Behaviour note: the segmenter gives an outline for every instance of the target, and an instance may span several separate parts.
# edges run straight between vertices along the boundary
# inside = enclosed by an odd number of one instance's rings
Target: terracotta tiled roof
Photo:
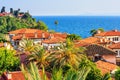
[[[42,43],[52,44],[56,43],[65,42],[67,40],[60,37],[53,37],[55,38],[46,39],[48,40],[43,40]]]
[[[114,64],[107,62],[99,60],[99,61],[96,62],[97,68],[101,70],[102,74],[109,73],[114,70],[118,68],[118,66]]]
[[[36,38],[43,38],[47,39],[52,35],[55,37],[65,38],[64,39],[67,37],[67,34],[61,33],[49,33],[41,30],[35,29],[28,29],[24,28],[26,29],[21,29],[9,32],[9,34],[16,34],[16,36],[13,36],[12,39],[15,40],[19,40],[23,38],[31,38],[29,39]]]
[[[54,37],[58,37],[65,38],[67,37],[67,34],[65,33],[53,33]]]
[[[39,33],[44,31],[36,29],[31,29],[24,28],[20,29],[13,31],[9,32],[9,34],[20,34],[33,33]]]
[[[76,46],[81,47],[82,46],[86,46],[92,44],[106,44],[110,42],[112,42],[108,40],[103,38],[92,37],[88,37],[88,38],[83,39],[76,42],[75,41]]]
[[[106,48],[102,46],[96,44],[92,44],[88,46],[86,46],[86,52],[88,55],[101,54],[101,55],[104,54],[117,54],[115,52],[108,48]]]
[[[25,80],[23,73],[20,71],[14,71],[16,72],[12,72],[8,73],[11,74],[11,78],[13,78],[9,80]],[[48,80],[50,80],[51,74],[47,72],[46,71],[47,79]],[[40,70],[39,72],[42,77],[42,71]]]
[[[115,30],[111,30],[111,31],[104,32],[94,35],[97,36],[120,36],[120,31]]]
[[[116,43],[109,46],[109,48],[114,49],[120,49],[120,42],[118,43]]]
[[[83,41],[75,41],[74,43],[76,47],[84,47],[90,45],[92,43],[88,43]]]

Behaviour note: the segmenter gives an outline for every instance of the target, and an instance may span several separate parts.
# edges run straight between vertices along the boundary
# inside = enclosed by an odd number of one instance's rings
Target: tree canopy
[[[15,51],[6,49],[7,48],[0,48],[0,74],[1,74],[6,71],[13,71],[19,68],[20,61],[18,57],[15,56]]]
[[[90,32],[90,33],[93,37],[96,33],[97,34],[98,31],[103,32],[104,32],[104,29],[103,28],[100,28],[96,29],[92,29]]]
[[[25,20],[24,18],[22,19],[18,19],[20,18],[5,16],[7,17],[0,17],[0,33],[9,33],[7,32],[11,31],[23,28],[34,28],[42,30],[47,30],[48,28],[45,24],[45,23],[41,21],[35,22],[37,21],[33,18],[29,17],[25,17]]]

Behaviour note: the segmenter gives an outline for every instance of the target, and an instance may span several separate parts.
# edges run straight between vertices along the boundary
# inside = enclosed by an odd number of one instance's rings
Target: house
[[[100,39],[92,37],[89,38],[83,39],[84,40],[75,41],[75,46],[78,47],[85,47],[86,48],[85,52],[90,59],[94,61],[102,60],[106,60],[106,61],[116,64],[116,56],[117,54],[112,50],[108,48],[103,46],[104,45],[98,44],[101,42],[99,41]]]
[[[44,40],[42,42],[42,46],[48,50],[52,49],[53,48],[61,46],[61,43],[65,43],[66,39],[59,37],[54,37],[54,34],[50,39]]]
[[[120,65],[120,42],[109,46],[109,48],[113,50],[113,51],[117,53],[116,58],[116,64],[119,65]]]
[[[86,51],[85,51],[88,56],[89,57],[94,61],[103,60],[116,64],[116,53],[110,49],[97,44],[93,44],[89,45],[85,47],[86,49]]]
[[[17,48],[19,45],[21,40],[25,38],[30,39],[31,39],[35,42],[33,43],[41,43],[41,41],[49,38],[49,33],[41,30],[35,29],[28,29],[25,28],[21,29],[9,32],[9,35],[10,41],[14,47],[15,48]]]
[[[43,45],[46,43],[41,43],[43,42],[41,41],[45,42],[49,42],[48,41],[44,41],[42,40],[50,40],[51,41],[52,34],[54,37],[55,38],[57,39],[58,37],[61,38],[66,39],[67,35],[68,34],[60,33],[50,33],[42,30],[34,29],[28,29],[25,28],[21,29],[9,32],[9,35],[10,41],[16,50],[20,44],[21,40],[25,38],[30,39],[32,39],[36,45],[38,42],[40,45],[43,44]]]
[[[104,61],[100,60],[96,62],[95,63],[97,67],[102,73],[103,75],[107,73],[111,73],[110,74],[114,72],[118,67],[118,66],[109,62]]]
[[[110,30],[112,31],[101,32],[97,32],[99,33],[95,35],[95,37],[102,38],[104,38],[108,40],[112,41],[116,43],[120,42],[120,31],[116,30]]]
[[[89,37],[81,40],[75,41],[75,44],[79,45],[83,45],[81,44],[85,45],[94,44],[98,44],[102,46],[107,47],[112,44],[113,44],[115,43],[111,41],[104,38],[93,37]]]

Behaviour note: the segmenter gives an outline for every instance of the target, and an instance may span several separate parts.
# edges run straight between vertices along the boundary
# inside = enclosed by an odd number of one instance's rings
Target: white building
[[[112,31],[102,32],[97,32],[99,33],[94,36],[100,38],[104,38],[111,41],[112,41],[116,43],[120,42],[120,31],[116,30],[110,30]]]

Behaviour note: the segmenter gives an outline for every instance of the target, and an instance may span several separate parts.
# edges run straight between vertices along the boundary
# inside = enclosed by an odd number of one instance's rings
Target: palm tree
[[[79,53],[83,53],[84,50],[80,49],[81,48],[77,48],[72,44],[74,43],[69,40],[67,40],[66,45],[62,45],[60,50],[56,52],[50,54],[48,58],[49,60],[52,64],[53,65],[61,67],[68,64],[73,66],[76,67],[78,66],[80,62],[82,57],[83,57],[83,55]]]
[[[105,73],[107,74],[104,74],[101,80],[111,80],[111,75],[109,73]]]
[[[47,80],[47,79],[45,72],[43,67],[42,76],[40,76],[38,68],[35,64],[36,63],[30,63],[30,68],[25,68],[23,64],[22,63],[21,69],[24,75],[25,79],[26,80]]]
[[[86,67],[82,68],[82,69],[77,71],[73,69],[70,69],[69,72],[68,70],[66,74],[63,74],[63,70],[61,68],[57,70],[58,69],[53,69],[52,77],[51,80],[85,80],[87,76],[88,72],[89,74],[90,68],[89,67]]]
[[[33,41],[34,40],[28,39],[24,39],[20,42],[20,46],[18,46],[22,49],[24,49],[22,50],[28,54],[32,53],[35,49],[35,48],[39,47],[36,43],[36,46]]]
[[[39,48],[35,48],[34,52],[27,57],[27,58],[29,61],[30,63],[31,61],[36,63],[40,69],[43,65],[44,67],[48,65],[47,59],[46,61],[48,55],[50,54],[46,52],[43,47],[37,47]]]

